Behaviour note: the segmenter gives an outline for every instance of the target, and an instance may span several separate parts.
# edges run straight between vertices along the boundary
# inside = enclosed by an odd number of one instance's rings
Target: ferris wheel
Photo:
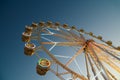
[[[57,76],[59,80],[120,80],[120,47],[115,47],[113,46],[111,41],[107,41],[103,40],[101,36],[96,36],[91,32],[87,32],[82,29],[77,30],[75,26],[70,27],[66,24],[61,25],[59,22],[53,23],[50,21],[49,21],[45,23],[44,22],[36,23],[32,23],[32,25],[28,26],[25,27],[25,32],[22,33],[22,41],[25,42],[24,53],[26,55],[30,56],[35,55],[38,59],[38,61],[36,67],[36,72],[41,76],[47,75],[48,72],[51,72]]]

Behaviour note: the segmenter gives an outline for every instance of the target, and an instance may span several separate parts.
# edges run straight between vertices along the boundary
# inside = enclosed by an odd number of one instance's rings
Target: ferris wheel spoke
[[[113,54],[107,50],[103,48],[100,46],[94,44],[95,46],[99,48],[106,53],[110,54],[112,56],[118,60],[120,61],[120,58]]]
[[[72,37],[76,39],[76,41],[79,41],[81,39],[79,35],[78,37],[78,35],[73,33],[74,32],[69,31],[68,30],[69,34],[71,34]]]
[[[63,72],[61,73],[58,74],[60,75],[71,74],[69,73],[71,72]]]
[[[115,80],[117,80],[117,78],[111,73],[107,70],[108,74]]]
[[[54,34],[52,31],[46,28],[46,32],[47,30],[49,34]]]
[[[43,35],[51,35],[57,37],[62,38],[69,41],[80,41],[82,39],[80,37],[71,32],[68,33],[70,34],[65,33],[64,31],[60,30],[61,34],[56,33],[52,32],[51,33],[49,29],[49,32],[45,34],[40,34]]]
[[[76,65],[77,66],[80,73],[81,75],[82,73],[82,75],[86,73],[83,73],[76,59],[74,59],[74,61]]]
[[[82,48],[77,51],[74,55],[65,65],[68,66],[76,57],[84,51],[85,46],[82,47]]]
[[[107,46],[103,44],[99,44],[94,42],[93,44],[99,46],[100,46],[105,49],[109,51],[110,52],[114,53],[114,55],[119,56],[120,56],[120,51],[113,48]]]
[[[31,36],[31,38],[30,36],[31,40],[37,40],[38,38],[38,36]]]
[[[88,55],[86,51],[85,52],[85,59],[87,71],[87,74],[88,80],[90,80],[90,75],[88,63]]]
[[[74,37],[69,34],[69,35],[63,33],[61,34],[56,33],[52,35],[56,37],[62,38],[69,41],[77,41],[77,38]]]
[[[53,43],[55,44],[48,50],[50,51],[55,47],[57,43]]]
[[[54,46],[81,46],[82,42],[41,42],[41,44],[46,45],[52,45],[57,44]]]
[[[119,68],[115,63],[115,62],[120,63],[120,62],[117,61],[119,60],[115,61],[117,60],[113,57],[111,57],[111,56],[107,54],[102,54],[106,52],[102,51],[101,53],[102,55],[100,57],[101,60],[104,60],[104,62],[108,63],[109,65],[112,64],[111,68],[113,65],[113,69],[114,69],[120,73],[120,68],[119,70],[120,66]],[[95,50],[97,50],[99,50],[95,52],[98,52],[102,49],[97,48],[99,49],[96,48],[98,47],[94,47]],[[106,62],[106,61],[107,61],[108,62]],[[114,61],[114,62],[113,63],[113,61]]]
[[[96,58],[96,59],[103,70],[105,74],[107,80],[110,80],[110,77],[109,77],[105,67],[104,67],[99,58],[94,50],[91,45],[93,44],[89,45],[89,48],[92,52]]]
[[[79,78],[85,80],[89,80],[83,76],[82,76],[79,74],[75,72],[60,62],[47,50],[43,45],[42,48],[54,61],[64,69],[71,73],[75,75]]]
[[[56,65],[56,72],[54,67],[54,69],[50,68],[52,71],[53,72],[58,76],[62,77],[62,75],[65,76],[63,75],[71,74],[71,73],[67,71],[61,72],[60,73],[58,69],[60,69],[58,67],[59,65],[55,63]]]
[[[42,36],[49,35],[53,35],[55,33],[49,34],[50,33],[46,34],[41,34]]]
[[[46,34],[41,34],[41,35],[52,35],[57,37],[60,37],[65,39],[70,38],[71,36],[70,34],[68,34],[67,33],[59,29],[58,32],[60,32],[60,34],[52,32],[51,30],[46,29]],[[54,34],[54,35],[53,34]]]
[[[60,38],[62,38],[69,41],[75,41],[76,39],[70,36],[68,36],[57,34],[53,34],[53,36]]]
[[[112,59],[107,59],[107,57],[102,57],[102,59],[100,60],[102,60],[115,70],[119,73],[120,73],[119,67],[110,60]],[[106,70],[109,75],[115,80],[117,80],[115,76],[108,70]]]
[[[103,51],[99,48],[95,46],[92,47],[94,48],[97,53],[98,51],[101,57],[101,61],[102,59],[103,58],[109,60],[115,63],[115,62],[119,64],[120,64],[120,61],[112,56],[111,56],[105,53],[107,52]]]
[[[41,38],[50,42],[51,42],[55,43],[53,41],[45,37],[41,37]]]
[[[50,71],[56,75],[56,76],[62,80],[65,80],[61,75],[52,69],[50,67]]]
[[[103,71],[100,71],[97,73],[96,74],[92,79],[93,80],[96,78],[98,79],[95,80],[99,80],[98,77],[98,75]]]
[[[70,38],[71,36],[66,34],[64,31],[60,30],[59,30],[62,34],[55,33],[50,30],[46,29],[46,33],[45,31],[46,34],[40,34],[43,35],[50,35],[58,37],[65,39],[70,40]]]
[[[60,34],[67,36],[71,36],[69,33],[62,30],[59,30]]]
[[[109,66],[110,64],[110,68],[111,67],[116,70],[116,71],[120,73],[120,71],[119,67],[110,60],[108,58],[108,61],[105,57],[103,58],[102,56],[102,61],[103,59],[105,63],[106,62]]]
[[[97,75],[97,73],[93,65],[94,65],[89,57],[88,56],[88,60],[90,64],[92,72],[93,72],[94,78],[96,80],[98,80],[98,77],[95,75]],[[93,80],[93,79],[92,78],[92,80]],[[95,76],[96,76],[96,77],[95,77]]]
[[[91,58],[94,63],[99,71],[100,72],[101,70],[100,64],[98,64],[98,62],[94,56],[94,55],[88,48],[87,50],[89,54],[88,57]],[[103,72],[100,73],[101,75],[105,80],[107,80],[106,75],[105,77],[105,73],[104,75]]]
[[[60,55],[54,55],[55,57],[66,58],[72,58],[70,56],[66,56]]]

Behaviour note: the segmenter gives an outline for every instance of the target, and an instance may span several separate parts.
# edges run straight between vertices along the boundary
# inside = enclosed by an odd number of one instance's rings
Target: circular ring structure
[[[25,32],[23,32],[22,37],[22,41],[26,42],[24,50],[25,54],[30,56],[34,55],[38,58],[38,62],[36,68],[36,72],[40,75],[51,75],[49,74],[45,74],[49,71],[57,76],[59,80],[65,80],[69,78],[69,79],[76,80],[120,80],[120,47],[116,47],[112,45],[112,41],[105,41],[102,37],[101,35],[97,36],[91,32],[87,32],[83,29],[77,29],[77,27],[73,26],[70,27],[68,24],[64,24],[62,25],[58,22],[53,23],[50,21],[46,22],[47,23],[44,22],[34,23],[33,22],[31,26],[26,27]]]

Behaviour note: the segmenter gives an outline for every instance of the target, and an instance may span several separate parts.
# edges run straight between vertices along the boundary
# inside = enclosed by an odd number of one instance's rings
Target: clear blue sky
[[[1,37],[0,40],[1,44],[0,51],[0,80],[57,80],[55,79],[49,79],[50,76],[54,76],[52,74],[49,76],[41,77],[37,75],[35,70],[36,64],[36,60],[38,60],[34,57],[29,57],[25,56],[23,52],[24,44],[21,40],[21,34],[24,30],[25,25],[30,24],[33,22],[46,21],[50,20],[54,22],[59,21],[57,22],[63,23],[61,24],[66,23],[70,25],[70,26],[75,25],[78,29],[83,27],[86,31],[90,32],[91,31],[97,35],[99,35],[99,34],[103,36],[105,40],[112,40],[115,45],[120,45],[120,0],[0,0],[0,33]]]

